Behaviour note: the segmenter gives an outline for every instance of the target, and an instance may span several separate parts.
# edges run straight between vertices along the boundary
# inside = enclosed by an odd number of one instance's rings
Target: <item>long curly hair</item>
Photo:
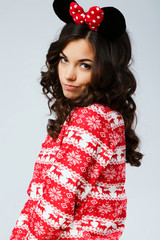
[[[53,112],[56,116],[56,119],[48,119],[47,130],[50,137],[54,140],[58,137],[63,124],[67,117],[70,117],[71,111],[77,107],[84,107],[94,103],[99,103],[119,112],[123,117],[125,124],[126,150],[126,163],[129,163],[133,166],[140,166],[143,155],[138,149],[140,142],[140,140],[134,131],[137,124],[136,105],[132,97],[137,87],[135,78],[130,69],[131,61],[131,44],[127,31],[116,41],[110,41],[103,38],[100,34],[95,31],[91,31],[87,25],[81,25],[70,23],[64,26],[59,36],[58,40],[54,41],[50,46],[46,58],[46,63],[47,71],[41,71],[41,78],[40,83],[42,87],[43,94],[48,98],[48,105],[50,112],[50,116]],[[64,96],[59,79],[57,69],[60,58],[59,54],[65,47],[68,43],[77,39],[87,39],[93,46],[95,53],[95,57],[92,69],[91,81],[78,99],[68,99]],[[136,125],[134,126],[134,120],[136,120]]]

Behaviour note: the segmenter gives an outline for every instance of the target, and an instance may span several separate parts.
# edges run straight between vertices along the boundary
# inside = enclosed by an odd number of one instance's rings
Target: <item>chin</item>
[[[78,98],[77,96],[68,96],[66,95],[64,96],[68,99],[74,100]]]
[[[68,99],[69,99],[73,100],[78,98],[79,96],[80,95],[77,96],[76,94],[72,94],[64,93],[64,96]]]

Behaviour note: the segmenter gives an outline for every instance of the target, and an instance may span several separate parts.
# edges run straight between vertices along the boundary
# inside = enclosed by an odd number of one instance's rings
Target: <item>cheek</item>
[[[87,85],[91,82],[91,78],[89,77],[84,80],[86,81],[83,81],[82,85],[81,83],[81,91],[85,90],[88,86]]]
[[[82,78],[83,84],[81,85],[85,86],[89,83],[91,82],[91,73],[90,73],[86,75]]]

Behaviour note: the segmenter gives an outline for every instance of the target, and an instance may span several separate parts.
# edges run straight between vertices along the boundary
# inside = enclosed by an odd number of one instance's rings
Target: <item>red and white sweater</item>
[[[45,240],[49,239],[54,240],[58,239],[69,240],[80,240],[84,239],[91,240],[103,240],[118,240],[122,234],[125,227],[126,214],[127,208],[127,198],[125,190],[126,169],[125,160],[126,155],[125,132],[125,127],[123,118],[118,112],[100,104],[93,104],[87,107],[78,108],[72,112],[70,123],[66,120],[56,141],[53,141],[51,137],[47,134],[45,141],[42,143],[41,150],[35,163],[33,177],[30,183],[27,191],[29,198],[20,214],[12,233],[10,240]]]

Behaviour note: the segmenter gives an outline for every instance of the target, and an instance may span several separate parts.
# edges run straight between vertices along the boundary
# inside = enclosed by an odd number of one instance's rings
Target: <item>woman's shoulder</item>
[[[94,103],[90,105],[85,107],[77,107],[73,113],[73,118],[80,118],[82,115],[86,117],[90,117],[92,116],[96,117],[100,117],[105,120],[111,122],[117,123],[118,124],[123,123],[124,125],[124,120],[122,115],[116,110],[114,110],[110,108],[107,106],[97,103]]]

